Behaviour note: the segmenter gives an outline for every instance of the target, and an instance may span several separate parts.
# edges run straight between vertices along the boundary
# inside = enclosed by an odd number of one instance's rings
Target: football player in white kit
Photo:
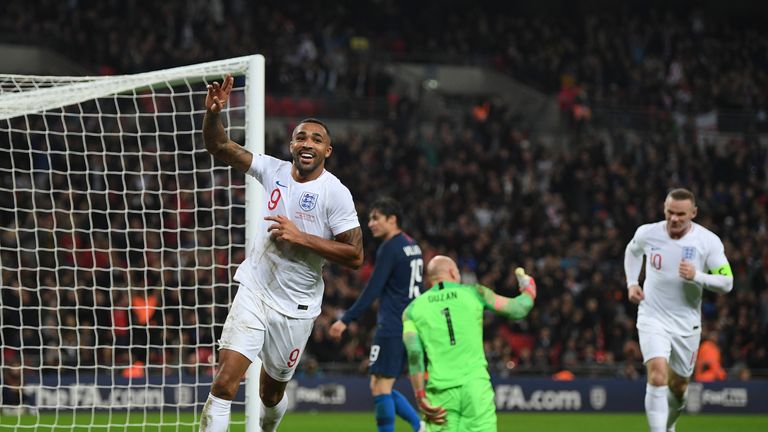
[[[639,304],[637,324],[640,345],[647,371],[645,409],[651,432],[674,431],[677,419],[685,405],[687,387],[693,371],[701,335],[701,310],[702,288],[725,294],[731,290],[733,282],[732,272],[724,252],[723,244],[717,235],[691,220],[698,214],[693,193],[685,189],[673,189],[667,196],[664,203],[665,220],[640,226],[626,248],[624,264],[627,281],[629,301]],[[641,289],[638,281],[645,255],[645,282]]]
[[[362,233],[350,191],[335,177],[324,169],[325,159],[332,154],[331,139],[326,126],[317,119],[305,119],[294,129],[290,143],[292,163],[264,155],[254,155],[228,138],[220,119],[220,111],[225,106],[233,85],[233,77],[228,75],[221,84],[215,82],[208,86],[203,132],[206,149],[217,159],[256,178],[266,189],[265,218],[235,275],[240,286],[227,317],[219,344],[218,368],[202,413],[200,430],[205,432],[226,431],[229,425],[230,409],[241,379],[249,366],[258,357],[263,361],[260,376],[261,426],[264,431],[275,431],[285,412],[288,403],[284,396],[286,385],[293,375],[312,329],[314,318],[319,314],[323,291],[322,267],[326,259],[351,268],[359,268],[363,261]]]

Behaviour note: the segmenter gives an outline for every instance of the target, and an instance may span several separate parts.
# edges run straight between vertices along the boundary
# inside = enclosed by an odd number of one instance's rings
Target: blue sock
[[[375,414],[377,425],[377,432],[394,432],[395,420],[395,404],[391,394],[382,394],[374,397],[375,407]]]
[[[397,415],[407,421],[412,427],[414,431],[418,431],[420,428],[420,424],[421,420],[419,414],[406,398],[401,393],[396,390],[392,390],[392,397],[394,401],[395,408]]]

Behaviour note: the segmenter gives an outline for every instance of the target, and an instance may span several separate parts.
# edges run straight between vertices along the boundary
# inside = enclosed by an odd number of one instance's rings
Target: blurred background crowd
[[[259,52],[267,57],[267,115],[284,121],[284,133],[269,134],[266,153],[288,159],[288,134],[299,115],[333,116],[332,105],[356,117],[377,120],[374,128],[333,130],[334,152],[327,167],[351,189],[363,227],[367,224],[367,205],[384,193],[398,198],[404,207],[404,229],[419,241],[427,259],[437,253],[454,256],[466,282],[478,281],[509,297],[517,294],[512,269],[521,264],[536,277],[540,290],[536,306],[528,318],[516,323],[488,316],[485,323],[486,350],[493,373],[641,377],[644,373],[635,327],[636,307],[627,301],[623,267],[623,249],[639,225],[663,219],[662,203],[668,189],[687,186],[697,195],[700,223],[722,237],[736,279],[729,295],[705,294],[702,308],[704,344],[709,350],[697,368],[697,379],[748,379],[752,374],[768,375],[768,151],[760,132],[766,130],[768,34],[747,17],[738,22],[718,19],[713,1],[691,12],[658,5],[641,15],[629,7],[583,10],[569,3],[552,14],[531,7],[517,14],[506,6],[432,4],[419,9],[397,1],[362,3],[208,1],[168,2],[68,1],[10,2],[0,7],[0,32],[7,43],[16,38],[48,45],[98,74],[133,73]],[[3,366],[6,383],[15,380],[22,371],[96,370],[162,374],[182,368],[191,374],[212,372],[214,346],[236,287],[230,279],[244,252],[244,178],[212,160],[199,142],[199,115],[186,126],[158,123],[128,125],[144,131],[182,130],[174,139],[159,137],[149,145],[136,137],[84,141],[66,148],[60,135],[31,137],[26,148],[11,148],[1,139],[4,188],[0,218]],[[562,117],[561,144],[544,143],[507,104],[486,95],[466,106],[461,115],[426,121],[416,114],[419,101],[401,95],[383,66],[390,61],[458,63],[491,67],[557,99]],[[358,272],[327,265],[325,301],[300,367],[299,376],[365,370],[375,323],[375,308],[351,326],[340,344],[328,338],[328,327],[353,303],[371,274],[377,242],[364,227],[367,264]],[[696,121],[714,111],[743,118],[725,138]],[[76,135],[91,130],[117,130],[117,126],[61,119],[47,127]],[[599,114],[643,112],[643,128],[624,128]],[[24,122],[10,121],[11,136],[25,129]],[[177,110],[193,110],[188,98],[178,98]],[[382,111],[358,110],[359,106],[380,106]]]
[[[618,5],[596,0],[576,4],[556,0],[524,4],[455,1],[429,3],[417,8],[403,1],[337,2],[332,5],[318,1],[289,3],[269,0],[254,3],[241,0],[193,0],[172,2],[71,0],[67,1],[44,0],[36,2],[7,2],[0,17],[0,31],[4,42],[19,42],[50,47],[83,65],[88,72],[101,74],[134,73],[256,53],[264,54],[267,59],[267,85],[272,115],[297,109],[291,104],[305,104],[309,110],[323,104],[324,96],[335,101],[386,98],[393,82],[381,66],[389,60],[481,65],[502,71],[535,88],[558,95],[565,109],[582,102],[597,107],[630,107],[682,113],[699,113],[713,110],[748,110],[765,123],[767,106],[768,36],[760,21],[765,6],[705,1],[696,6],[657,1],[633,5]]]

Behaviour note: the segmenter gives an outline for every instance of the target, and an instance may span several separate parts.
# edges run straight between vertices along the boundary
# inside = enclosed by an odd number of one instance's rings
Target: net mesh
[[[26,431],[55,424],[58,430],[116,430],[167,425],[191,429],[208,392],[215,363],[215,346],[236,288],[231,278],[245,251],[245,190],[243,176],[214,161],[203,147],[201,132],[205,84],[228,73],[242,76],[248,65],[247,58],[122,77],[29,77],[14,75],[0,77],[0,284],[2,304],[0,319],[3,425]],[[245,108],[244,77],[238,77],[223,120],[231,137],[243,143]],[[242,409],[242,402],[235,401],[234,410]]]

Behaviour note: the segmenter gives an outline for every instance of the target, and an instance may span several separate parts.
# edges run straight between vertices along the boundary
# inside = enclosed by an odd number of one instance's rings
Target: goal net
[[[194,430],[214,373],[217,341],[237,285],[232,282],[235,266],[243,260],[246,241],[246,190],[244,176],[217,162],[204,149],[201,130],[206,84],[231,73],[236,77],[234,91],[222,118],[231,138],[255,150],[263,146],[263,56],[252,56],[128,76],[82,77],[0,76],[0,365],[0,430]],[[233,405],[233,411],[244,411],[243,387]],[[243,423],[244,416],[234,413],[233,422]]]

